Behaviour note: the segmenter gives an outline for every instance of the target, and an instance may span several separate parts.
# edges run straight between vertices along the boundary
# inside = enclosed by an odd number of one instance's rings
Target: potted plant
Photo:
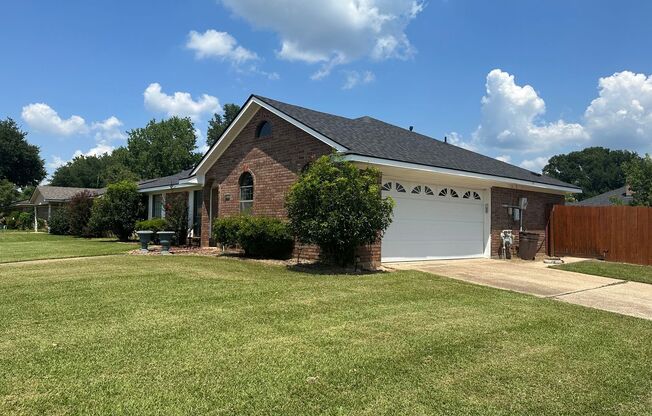
[[[142,252],[148,252],[148,245],[151,240],[152,236],[155,232],[148,230],[141,230],[136,232],[138,234],[141,247],[140,250]]]
[[[172,231],[160,231],[156,233],[158,237],[161,245],[161,254],[170,254],[169,250],[172,238],[176,232]]]

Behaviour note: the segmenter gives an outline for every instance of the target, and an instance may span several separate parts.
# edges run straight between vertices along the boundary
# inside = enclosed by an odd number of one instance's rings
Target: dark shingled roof
[[[193,169],[187,169],[172,175],[152,179],[144,180],[138,182],[138,189],[143,190],[152,188],[176,186],[182,178],[183,179],[188,178],[192,170]]]
[[[623,205],[629,205],[633,198],[632,194],[627,192],[627,185],[622,187],[614,190],[608,191],[602,194],[580,201],[568,204],[568,205],[579,206],[609,206],[616,205],[609,199],[616,198],[621,200]]]
[[[509,164],[432,138],[367,116],[352,119],[312,110],[260,96],[253,95],[257,98],[289,116],[306,125],[335,142],[348,149],[345,153],[423,165],[489,175],[538,183],[580,189],[574,185]]]
[[[41,195],[42,195],[44,200],[49,201],[67,201],[71,198],[78,193],[83,191],[87,191],[96,196],[102,189],[88,188],[65,187],[46,185],[40,185],[36,188]]]

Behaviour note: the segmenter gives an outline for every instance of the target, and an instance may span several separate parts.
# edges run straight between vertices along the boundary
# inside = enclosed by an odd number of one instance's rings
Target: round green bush
[[[49,229],[49,233],[57,235],[66,235],[70,234],[70,224],[66,209],[56,209],[51,215],[50,219],[48,223]]]

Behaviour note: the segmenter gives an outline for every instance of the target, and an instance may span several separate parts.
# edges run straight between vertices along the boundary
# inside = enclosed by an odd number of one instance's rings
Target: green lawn
[[[535,414],[604,415],[649,415],[652,411],[652,322],[558,302],[464,283],[419,272],[403,272],[357,276],[309,274],[257,263],[208,257],[156,256],[112,256],[51,262],[0,264],[0,414],[360,414],[531,415]]]
[[[601,276],[652,284],[652,266],[648,266],[592,260],[560,265],[552,267],[559,269],[569,271]]]
[[[117,242],[113,239],[88,239],[65,236],[59,236],[42,233],[7,231],[0,231],[0,263],[28,260],[92,256],[123,253],[136,248],[137,244]]]

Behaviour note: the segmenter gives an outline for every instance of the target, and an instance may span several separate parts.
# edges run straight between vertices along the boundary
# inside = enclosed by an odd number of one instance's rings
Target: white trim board
[[[405,169],[427,172],[437,173],[441,174],[480,180],[497,182],[501,183],[522,185],[537,188],[546,189],[563,192],[582,193],[579,189],[554,185],[550,185],[537,182],[508,178],[503,177],[444,168],[416,164],[407,162],[403,162],[366,156],[356,155],[344,155],[345,160],[373,165],[386,166]]]
[[[251,96],[240,111],[238,115],[223,133],[218,140],[207,152],[196,168],[191,172],[191,176],[198,175],[204,176],[209,167],[214,164],[260,108],[264,108],[277,116],[302,130],[326,144],[339,152],[346,152],[348,149],[301,122],[289,116],[281,111],[259,99],[254,96]]]

